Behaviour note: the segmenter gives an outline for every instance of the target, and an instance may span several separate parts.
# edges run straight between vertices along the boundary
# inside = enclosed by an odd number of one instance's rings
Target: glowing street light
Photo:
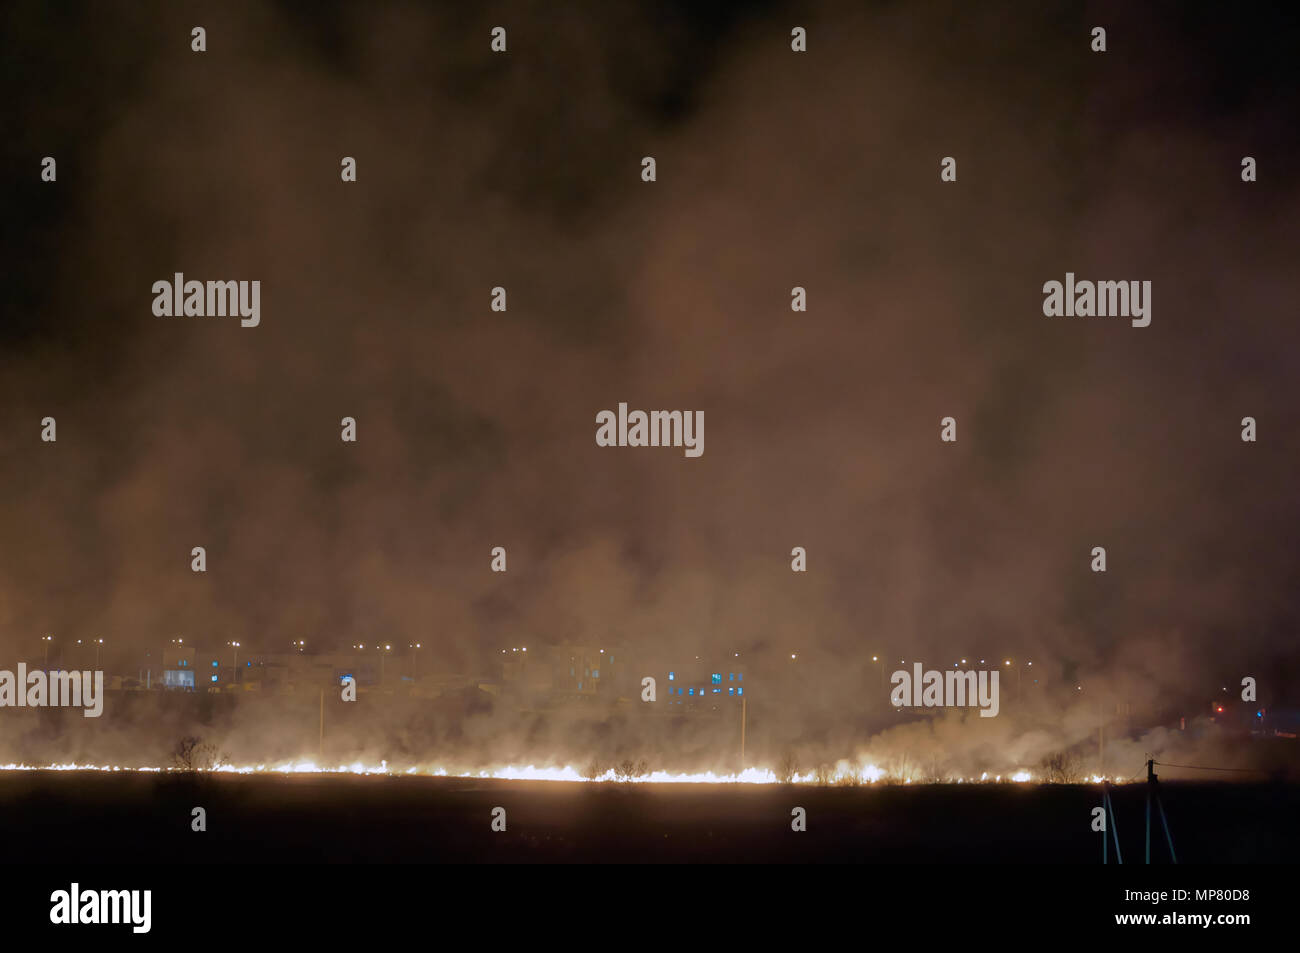
[[[1019,664],[1015,664],[1015,668],[1017,675],[1017,687],[1016,698],[1018,701],[1021,691],[1021,682],[1022,666]],[[1003,663],[1007,666],[1013,666],[1013,660],[1008,659]]]

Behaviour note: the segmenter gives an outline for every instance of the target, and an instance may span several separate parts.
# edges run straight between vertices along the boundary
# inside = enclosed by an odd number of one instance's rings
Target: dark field
[[[743,785],[593,784],[398,777],[260,776],[185,777],[84,772],[0,772],[0,835],[10,856],[67,863],[632,862],[1100,863],[1100,835],[1091,830],[1091,809],[1100,802],[1100,787],[1057,785],[966,785],[843,787]],[[1160,783],[1180,863],[1293,863],[1300,847],[1300,786],[1279,784]],[[1145,785],[1113,789],[1125,863],[1142,863]],[[1153,811],[1153,862],[1169,862],[1158,820]],[[207,810],[207,832],[191,832],[191,811],[196,806]],[[499,805],[507,811],[507,831],[491,831],[491,811]],[[791,831],[791,808],[807,810],[807,832]]]

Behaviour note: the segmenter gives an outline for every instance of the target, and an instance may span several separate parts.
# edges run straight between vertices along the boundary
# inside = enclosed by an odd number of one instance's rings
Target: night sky
[[[875,683],[874,651],[946,666],[959,656],[1034,657],[1047,677],[1181,700],[1254,675],[1271,704],[1296,706],[1300,510],[1297,318],[1297,13],[1214,4],[756,4],[740,9],[700,3],[592,4],[15,3],[0,11],[0,189],[0,668],[38,654],[39,637],[104,638],[120,651],[239,638],[254,651],[424,639],[446,671],[475,670],[503,646],[576,641],[625,644],[649,659],[720,652],[801,653],[818,687],[794,705],[834,715]],[[595,414],[618,407],[704,411],[705,453],[595,446]],[[261,320],[153,316],[151,284],[178,271],[195,280],[261,280]],[[1152,281],[1152,320],[1043,316],[1043,284],[1070,271],[1080,279]],[[507,548],[508,573],[489,571],[492,546]],[[190,572],[191,547],[207,547],[208,572]],[[357,158],[357,183],[340,182],[341,157]],[[488,49],[495,25],[508,29],[508,53]],[[792,27],[808,29],[808,53],[790,51]],[[791,312],[791,287],[807,288],[808,312]],[[341,417],[356,417],[357,443],[340,441]],[[508,289],[508,312],[489,309],[492,287]],[[957,419],[957,443],[940,442],[942,417]],[[957,158],[957,182],[940,182],[942,157]],[[791,572],[792,547],[808,550],[808,572]],[[1107,573],[1090,571],[1092,547],[1106,547]],[[657,182],[641,181],[641,157],[657,158]],[[1257,159],[1258,182],[1242,182],[1241,157]],[[44,416],[57,418],[57,443],[39,439]],[[1107,52],[1090,50],[1092,27],[1107,28]],[[207,52],[190,51],[194,25],[207,29]],[[1258,441],[1241,441],[1242,417],[1257,419]],[[45,155],[57,158],[57,182],[40,181]]]

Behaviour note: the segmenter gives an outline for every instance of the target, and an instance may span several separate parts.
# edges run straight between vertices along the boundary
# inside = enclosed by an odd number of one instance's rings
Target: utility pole
[[[741,770],[743,771],[745,767],[745,743],[746,721],[746,709],[747,699],[742,697],[741,753]]]
[[[1151,808],[1151,802],[1154,795],[1164,832],[1172,863],[1178,863],[1167,818],[1157,788],[1158,777],[1153,770],[1154,761],[1150,758],[1147,763],[1148,775],[1146,815],[1146,862],[1150,864]]]
[[[318,763],[323,757],[323,703],[324,691],[322,687],[320,694],[320,711],[319,730],[318,753]]]
[[[1104,761],[1104,710],[1099,704],[1099,727],[1098,731],[1099,747],[1099,768],[1098,773],[1101,777],[1105,778]]]
[[[1114,844],[1117,863],[1122,864],[1122,855],[1118,836],[1117,819],[1110,793],[1111,784],[1107,781],[1103,781],[1103,807],[1106,813],[1107,827],[1114,840]],[[1103,863],[1108,863],[1106,840],[1107,831],[1103,829]]]
[[[1151,807],[1153,787],[1156,777],[1153,770],[1153,759],[1147,759],[1147,781],[1145,823],[1145,863],[1149,865],[1151,861],[1150,843],[1151,837]]]

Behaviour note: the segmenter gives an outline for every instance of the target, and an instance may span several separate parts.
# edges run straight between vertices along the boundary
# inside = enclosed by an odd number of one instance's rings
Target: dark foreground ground
[[[663,862],[1100,863],[1100,835],[1091,831],[1091,812],[1100,799],[1100,787],[1052,785],[879,786],[855,788],[735,785],[588,784],[395,777],[284,776],[220,776],[193,781],[175,776],[65,772],[0,772],[0,839],[8,856],[25,862],[294,863],[413,862]],[[1180,863],[1294,862],[1300,854],[1300,787],[1280,784],[1160,784]],[[1141,863],[1145,787],[1134,785],[1114,790],[1121,844],[1127,863]],[[798,805],[807,811],[807,832],[791,831],[791,810]],[[1153,861],[1168,862],[1157,818],[1153,836]],[[506,808],[506,832],[492,832],[490,815],[497,806]],[[192,808],[206,809],[207,832],[191,831]]]

